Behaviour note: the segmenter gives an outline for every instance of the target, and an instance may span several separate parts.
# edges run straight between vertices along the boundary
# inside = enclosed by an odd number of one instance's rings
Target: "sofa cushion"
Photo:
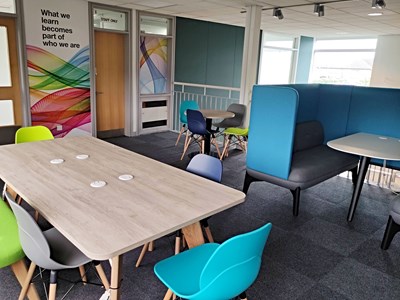
[[[319,121],[308,121],[306,122],[298,123],[295,130],[294,145],[293,152],[296,152],[312,148],[323,144],[324,140],[324,133],[322,125]]]

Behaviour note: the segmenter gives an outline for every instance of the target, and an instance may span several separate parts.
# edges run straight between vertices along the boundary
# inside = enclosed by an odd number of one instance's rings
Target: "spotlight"
[[[386,4],[384,0],[372,0],[372,8],[377,8],[381,9],[386,7]]]
[[[319,4],[315,3],[317,4],[314,4],[314,14],[318,15],[318,17],[324,16],[324,5]]]
[[[280,20],[284,18],[281,8],[274,8],[273,11],[273,15],[274,17],[279,19]]]

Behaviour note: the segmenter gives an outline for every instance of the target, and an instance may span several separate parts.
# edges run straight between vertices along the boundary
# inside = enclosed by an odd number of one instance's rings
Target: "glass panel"
[[[11,13],[15,14],[15,1],[13,0],[0,0],[0,12]]]
[[[128,31],[127,28],[126,13],[122,12],[108,10],[100,9],[96,9],[98,8],[94,9],[93,18],[93,24],[95,28],[109,29],[113,30],[124,31]]]
[[[320,40],[316,41],[314,49],[317,50],[331,50],[336,49],[334,50],[345,49],[363,49],[374,50],[376,49],[377,39],[349,39],[347,40]]]
[[[151,37],[140,37],[139,78],[139,84],[140,94],[163,94],[169,92],[167,83],[168,73],[168,57],[167,52],[168,40],[167,38]]]
[[[0,100],[0,126],[5,126],[14,125],[14,119],[13,104],[12,100]]]
[[[170,35],[170,19],[161,17],[149,16],[141,16],[140,19],[140,32],[143,33],[149,34],[166,35]]]
[[[264,48],[263,51],[261,66],[259,80],[259,84],[284,84],[289,83],[290,74],[291,70],[292,58],[293,51],[289,50],[283,50],[268,48]]]
[[[3,26],[0,26],[0,87],[10,87],[12,86],[11,79],[10,64],[8,47],[7,28]]]
[[[346,52],[341,51],[339,52],[315,52],[312,73],[311,72],[310,82],[315,83],[349,84],[354,85],[369,86],[373,62],[375,54],[373,51],[369,52],[356,52],[358,51]]]

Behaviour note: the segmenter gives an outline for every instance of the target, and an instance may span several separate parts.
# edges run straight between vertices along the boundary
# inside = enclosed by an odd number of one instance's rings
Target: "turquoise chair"
[[[181,298],[193,300],[203,300],[207,299],[220,300],[225,300],[240,296],[241,299],[246,299],[245,292],[256,279],[260,269],[263,250],[270,232],[272,225],[269,223],[260,228],[248,233],[243,234],[233,237],[221,244],[213,243],[204,244],[163,260],[156,264],[154,268],[154,272],[163,283],[174,293]]]
[[[195,110],[199,110],[199,106],[198,106],[197,102],[196,102],[192,100],[183,100],[180,106],[180,114],[179,112],[180,117],[180,121],[182,124],[182,126],[180,132],[176,141],[175,146],[177,145],[183,133],[187,132],[187,128],[186,127],[187,123],[187,119],[186,110],[189,109]]]

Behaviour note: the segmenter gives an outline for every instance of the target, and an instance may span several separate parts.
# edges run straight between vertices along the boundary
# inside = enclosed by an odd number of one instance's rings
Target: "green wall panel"
[[[175,81],[191,83],[231,87],[240,87],[242,62],[244,35],[244,28],[240,27],[208,22],[182,18],[177,18],[176,25]]]

